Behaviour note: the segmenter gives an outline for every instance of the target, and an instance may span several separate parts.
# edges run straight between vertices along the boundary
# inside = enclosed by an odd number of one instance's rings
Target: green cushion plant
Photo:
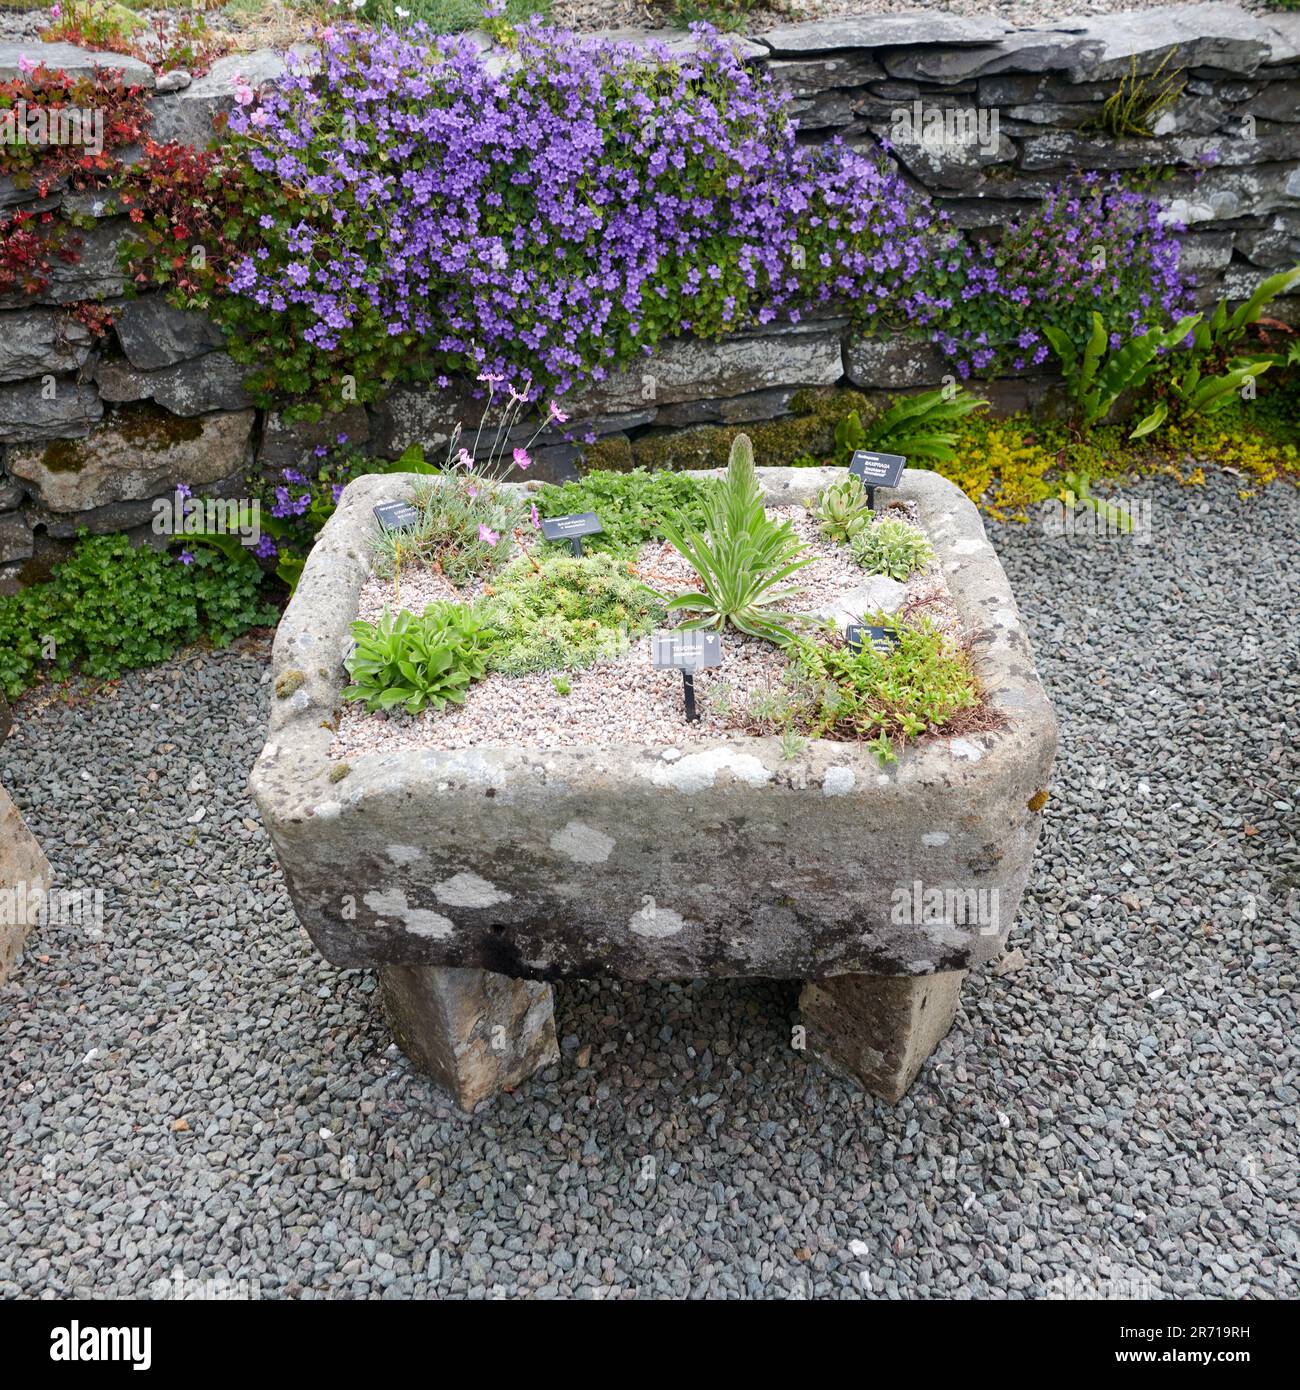
[[[915,571],[924,567],[933,556],[933,549],[923,533],[905,521],[893,518],[884,518],[858,532],[851,542],[852,553],[858,564],[869,573],[882,574],[901,582]]]
[[[662,599],[631,572],[630,563],[607,553],[581,556],[561,555],[539,561],[526,554],[513,562],[491,586],[480,607],[490,648],[489,665],[493,670],[514,674],[588,665],[621,652],[632,639],[646,634],[666,613]]]

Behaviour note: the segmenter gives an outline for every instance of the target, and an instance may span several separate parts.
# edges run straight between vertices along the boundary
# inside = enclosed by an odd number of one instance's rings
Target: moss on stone
[[[679,431],[654,433],[630,442],[623,436],[597,442],[584,452],[583,471],[600,470],[627,471],[637,466],[652,470],[691,470],[725,468],[735,436],[746,433],[753,443],[756,463],[760,466],[788,466],[803,454],[821,458],[832,451],[835,427],[851,409],[866,414],[874,410],[867,397],[853,389],[830,389],[797,391],[791,399],[789,415],[775,421],[699,426]]]
[[[77,472],[85,465],[86,459],[80,440],[58,439],[48,443],[42,454],[42,463],[47,471],[55,473]]]
[[[330,783],[336,783],[342,780],[350,773],[351,769],[349,764],[345,762],[340,762],[331,767],[326,777]]]
[[[195,440],[202,436],[203,428],[200,418],[176,416],[160,408],[141,403],[123,408],[118,414],[115,422],[118,433],[129,443],[143,450],[161,453],[171,448],[177,443]]]
[[[176,444],[201,438],[203,431],[202,421],[197,418],[177,416],[148,403],[137,403],[121,409],[99,429],[115,432],[124,442],[144,452],[165,452]],[[88,461],[85,439],[56,439],[47,444],[42,453],[42,465],[51,473],[78,473]]]

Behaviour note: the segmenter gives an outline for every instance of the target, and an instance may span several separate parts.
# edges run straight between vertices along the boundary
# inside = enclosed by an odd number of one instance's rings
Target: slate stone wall
[[[763,65],[791,91],[804,138],[875,148],[884,137],[908,178],[933,196],[971,236],[988,235],[1076,169],[1173,168],[1158,190],[1172,217],[1188,224],[1183,256],[1203,302],[1247,295],[1269,272],[1300,261],[1300,14],[1203,4],[1159,8],[1016,30],[998,20],[929,13],[792,25],[736,41],[747,61]],[[75,264],[57,266],[47,290],[34,298],[0,300],[0,579],[84,526],[97,533],[145,527],[153,500],[183,481],[217,495],[239,495],[248,468],[289,466],[340,432],[391,458],[413,441],[438,450],[457,421],[477,419],[478,406],[456,396],[399,388],[375,407],[354,407],[318,426],[288,426],[275,411],[254,411],[218,332],[201,315],[174,310],[155,294],[128,301],[115,252],[127,222],[104,197],[53,190],[44,202],[0,179],[0,211],[44,205],[94,218]],[[637,369],[569,397],[574,423],[600,437],[604,454],[671,429],[688,454],[700,427],[780,420],[799,390],[847,384],[871,392],[917,389],[942,382],[945,367],[927,343],[905,335],[865,339],[842,317],[816,316],[712,343],[676,340]],[[271,53],[226,57],[201,79],[161,92],[148,69],[118,55],[84,53],[65,45],[36,45],[46,63],[73,71],[112,65],[153,90],[154,138],[206,143],[214,114],[232,103],[234,73],[257,86],[278,74],[282,61]],[[1113,140],[1083,130],[1126,72],[1152,73],[1165,57],[1186,73],[1187,89],[1151,139]],[[977,124],[968,142],[899,139],[901,113]],[[1047,377],[1022,376],[986,387],[999,409],[1035,405],[1051,387]],[[115,327],[101,344],[61,307],[87,298],[111,307]],[[537,471],[558,478],[571,471],[579,448],[544,438]],[[0,46],[0,78],[16,76],[23,45]],[[1292,297],[1277,314],[1300,320],[1300,298]]]

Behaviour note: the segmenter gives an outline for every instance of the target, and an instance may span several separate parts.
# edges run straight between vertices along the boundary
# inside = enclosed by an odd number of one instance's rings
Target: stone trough
[[[992,733],[922,739],[884,769],[862,745],[817,739],[788,759],[775,738],[749,738],[680,748],[595,746],[543,751],[515,747],[378,751],[342,764],[329,757],[358,595],[368,574],[373,504],[406,495],[409,479],[396,474],[352,482],[315,547],[275,640],[271,729],[250,781],[301,921],[323,956],[341,967],[378,967],[385,1010],[400,1045],[466,1108],[557,1060],[550,981],[576,977],[647,979],[751,976],[800,980],[803,1032],[794,1038],[883,1098],[897,1101],[953,1021],[963,974],[1002,951],[1029,873],[1055,748],[1056,728],[1008,582],[971,502],[938,474],[907,470],[895,495],[914,502],[952,594],[987,698],[1002,720]],[[759,469],[770,506],[800,503],[841,474],[834,469]]]

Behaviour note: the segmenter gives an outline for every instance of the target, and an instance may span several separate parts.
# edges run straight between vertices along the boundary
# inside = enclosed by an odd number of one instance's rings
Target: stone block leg
[[[844,975],[804,984],[798,1006],[806,1025],[808,1047],[825,1063],[859,1081],[871,1093],[893,1104],[903,1097],[932,1051],[949,1030],[956,1014],[964,971],[917,976]]]
[[[536,1071],[558,1059],[551,988],[547,983],[515,979],[484,970],[415,966],[385,966],[380,968],[380,994],[387,1021],[401,1049],[466,1111],[472,1111],[480,1101],[516,1085]]]

